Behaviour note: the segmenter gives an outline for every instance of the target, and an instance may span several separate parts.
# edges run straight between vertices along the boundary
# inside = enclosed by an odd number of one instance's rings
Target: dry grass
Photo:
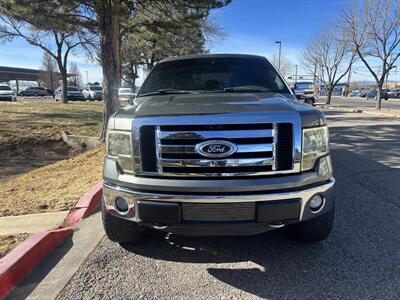
[[[61,130],[66,130],[74,134],[94,136],[99,136],[101,131],[102,109],[102,103],[70,103],[66,105],[52,102],[26,102],[24,103],[0,103],[0,216],[17,215],[55,211],[67,210],[71,209],[85,192],[101,179],[104,147],[94,149],[78,155],[63,142],[61,136]],[[0,257],[4,256],[29,235],[23,233],[18,235],[0,236]]]
[[[26,140],[56,140],[61,138],[60,131],[67,130],[74,134],[79,134],[93,136],[98,136],[101,130],[102,108],[102,103],[72,103],[66,104],[51,102],[8,102],[4,103],[0,103],[0,145],[7,145],[17,143]]]
[[[18,103],[0,102],[0,181],[8,180],[16,175],[25,173],[37,168],[71,157],[77,154],[61,140],[61,130],[67,130],[73,134],[77,134],[93,136],[99,136],[101,131],[102,121],[102,103],[74,103],[64,104],[47,101],[43,102],[28,102]]]
[[[7,181],[0,185],[0,216],[17,215],[55,211],[67,210],[71,209],[85,192],[102,178],[102,169],[103,163],[104,147],[90,150],[84,153],[69,159],[60,161],[44,167],[36,169]]]
[[[28,233],[20,233],[22,234],[12,235],[0,236],[0,258],[1,258],[6,255],[9,251],[13,250],[17,245],[28,237]]]

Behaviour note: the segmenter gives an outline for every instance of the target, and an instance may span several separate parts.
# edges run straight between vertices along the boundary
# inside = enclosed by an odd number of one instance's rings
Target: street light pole
[[[296,63],[295,68],[295,85],[297,82],[297,70],[298,66]]]
[[[279,44],[279,49],[278,64],[278,70],[281,71],[281,51],[282,41],[277,41],[274,43]]]

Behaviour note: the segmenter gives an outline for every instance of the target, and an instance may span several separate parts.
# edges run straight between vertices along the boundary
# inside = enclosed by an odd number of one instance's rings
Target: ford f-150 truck
[[[138,242],[141,236],[150,228],[176,234],[205,236],[220,235],[245,235],[256,234],[285,226],[289,234],[298,240],[309,241],[319,241],[325,239],[331,231],[334,219],[334,182],[328,142],[328,130],[323,113],[309,105],[299,102],[286,83],[265,57],[249,55],[219,54],[208,54],[165,59],[155,66],[146,79],[132,105],[127,106],[113,114],[108,123],[105,161],[102,215],[105,231],[110,240],[122,243]]]

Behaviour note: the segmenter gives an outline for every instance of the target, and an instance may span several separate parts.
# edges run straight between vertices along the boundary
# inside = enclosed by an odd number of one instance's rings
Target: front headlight
[[[132,150],[131,132],[125,131],[120,131],[110,130],[107,132],[106,153],[107,157],[111,158],[116,160],[121,169],[125,172],[132,173],[134,169]]]
[[[323,127],[311,128],[303,129],[302,150],[302,171],[309,170],[313,168],[315,163],[317,159],[328,154],[329,152],[329,135],[327,126],[321,126]]]

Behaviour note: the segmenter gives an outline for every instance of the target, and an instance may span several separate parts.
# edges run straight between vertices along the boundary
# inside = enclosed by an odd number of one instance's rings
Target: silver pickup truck
[[[218,54],[180,57],[163,60],[150,72],[133,103],[115,113],[108,122],[107,141],[104,165],[104,182],[102,214],[105,231],[110,240],[121,243],[137,242],[149,228],[177,234],[205,236],[218,235],[246,235],[255,234],[282,227],[294,238],[305,241],[319,241],[325,239],[331,231],[334,219],[334,204],[332,168],[328,142],[328,130],[323,113],[309,105],[297,101],[287,84],[265,57],[248,55]]]

